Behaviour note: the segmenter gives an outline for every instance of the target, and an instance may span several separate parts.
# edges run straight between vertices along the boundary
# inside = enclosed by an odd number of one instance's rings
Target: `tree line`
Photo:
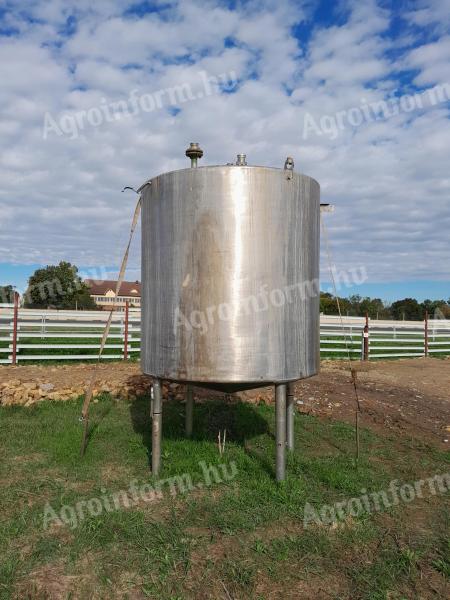
[[[430,318],[450,318],[450,298],[447,300],[432,300],[428,299],[420,302],[413,298],[406,298],[398,300],[392,303],[388,303],[378,298],[363,297],[359,295],[353,295],[347,298],[339,298],[340,309],[343,316],[364,316],[368,314],[369,318],[374,319],[413,320],[423,320],[427,311]],[[320,311],[325,314],[330,315],[335,315],[339,314],[336,298],[331,293],[321,292],[320,297]]]

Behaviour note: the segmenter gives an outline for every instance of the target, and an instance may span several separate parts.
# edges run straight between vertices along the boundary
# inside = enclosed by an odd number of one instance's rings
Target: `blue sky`
[[[337,271],[365,270],[365,282],[348,290],[392,300],[404,296],[450,298],[450,180],[449,176],[450,0],[306,2],[289,0],[129,2],[125,0],[71,1],[3,0],[0,13],[0,284],[12,283],[22,290],[31,271],[37,266],[67,260],[99,274],[113,272],[121,258],[135,201],[133,194],[121,194],[124,185],[136,185],[161,172],[186,166],[184,151],[190,141],[199,141],[206,152],[201,164],[227,163],[238,152],[246,153],[250,164],[282,166],[287,155],[295,157],[296,169],[319,180],[323,199],[336,207],[326,218]],[[139,277],[139,238],[130,259],[129,279]],[[328,264],[322,256],[322,279],[326,288]]]

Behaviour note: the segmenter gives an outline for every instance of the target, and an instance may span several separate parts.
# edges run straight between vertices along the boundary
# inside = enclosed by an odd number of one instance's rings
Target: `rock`
[[[27,390],[33,390],[37,389],[37,384],[32,382],[26,382],[22,384],[24,389]]]
[[[40,384],[39,388],[44,392],[48,392],[54,390],[55,387],[54,384],[50,383],[42,383],[44,384]]]

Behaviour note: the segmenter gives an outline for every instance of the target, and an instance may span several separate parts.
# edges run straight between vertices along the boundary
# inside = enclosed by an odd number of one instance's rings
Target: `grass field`
[[[272,407],[212,402],[196,406],[193,440],[183,438],[183,405],[171,401],[164,405],[163,480],[188,473],[196,488],[172,495],[163,483],[161,499],[78,519],[75,527],[53,521],[45,530],[43,517],[47,501],[58,515],[62,507],[127,490],[133,480],[155,484],[149,473],[150,433],[148,399],[142,398],[128,404],[105,396],[93,405],[89,445],[84,459],[78,458],[81,436],[80,401],[53,404],[45,402],[31,408],[3,407],[0,418],[2,502],[0,521],[0,598],[83,598],[241,599],[298,598],[373,599],[447,598],[450,580],[449,493],[431,495],[378,512],[366,513],[334,523],[304,526],[305,503],[315,508],[388,488],[389,481],[410,482],[450,471],[450,453],[440,452],[413,440],[377,436],[367,429],[361,432],[361,455],[357,469],[354,460],[354,434],[352,426],[302,415],[296,417],[296,452],[289,458],[287,482],[278,485],[273,481],[274,437],[274,412]],[[200,463],[208,465],[235,465],[236,475],[207,486]],[[226,454],[219,456],[216,441],[218,430],[227,428]]]

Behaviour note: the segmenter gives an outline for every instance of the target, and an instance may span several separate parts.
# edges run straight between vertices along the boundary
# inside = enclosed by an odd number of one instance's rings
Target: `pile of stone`
[[[65,401],[83,396],[89,384],[89,380],[70,386],[55,385],[47,380],[32,382],[23,382],[16,378],[0,384],[0,404],[5,406],[12,405],[19,405],[30,406],[44,400]],[[94,398],[106,392],[117,399],[132,399],[144,395],[149,395],[151,387],[151,377],[139,374],[130,377],[123,381],[108,382],[107,380],[100,379],[96,382],[93,394]],[[163,394],[165,398],[170,397],[178,399],[183,399],[183,391],[178,384],[163,385]]]
[[[47,366],[43,365],[30,365],[0,368],[0,406],[14,405],[31,406],[42,401],[65,401],[78,398],[86,393],[94,370],[93,365],[78,364],[74,365]],[[108,394],[117,399],[131,400],[141,396],[151,396],[152,377],[142,374],[137,364],[123,361],[112,364],[100,364],[97,368],[96,376],[97,378],[93,392],[94,403],[103,394]],[[273,388],[269,387],[228,396],[229,401],[235,401],[240,397],[243,401],[251,403],[273,403]],[[167,382],[163,380],[162,390],[163,398],[183,401],[185,396],[185,385]],[[196,387],[193,394],[197,401],[201,402],[206,398],[224,398],[222,393]]]

